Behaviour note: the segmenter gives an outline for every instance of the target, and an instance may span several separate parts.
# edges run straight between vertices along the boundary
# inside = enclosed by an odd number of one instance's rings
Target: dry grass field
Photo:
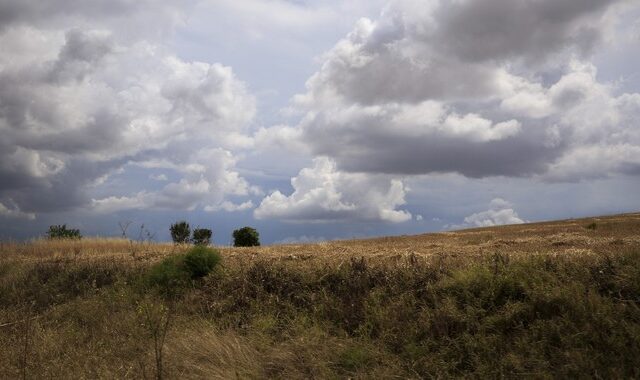
[[[185,253],[190,247],[109,239],[39,240],[26,243],[0,243],[0,378],[305,378],[447,378],[451,377],[566,378],[640,378],[640,213],[614,216],[489,228],[412,236],[249,248],[219,248],[221,261],[212,273],[168,294],[145,283],[151,269],[166,258]]]

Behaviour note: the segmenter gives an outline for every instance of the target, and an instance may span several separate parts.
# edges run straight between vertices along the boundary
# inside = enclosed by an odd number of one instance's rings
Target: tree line
[[[194,243],[192,244],[205,246],[210,245],[213,233],[211,229],[203,228],[196,228],[192,231],[188,222],[182,220],[170,225],[170,234],[173,242],[179,244]],[[259,233],[255,228],[247,226],[234,230],[232,234],[233,240],[234,247],[243,247],[260,246]],[[46,233],[47,239],[81,239],[80,229],[72,229],[64,225],[51,225]]]

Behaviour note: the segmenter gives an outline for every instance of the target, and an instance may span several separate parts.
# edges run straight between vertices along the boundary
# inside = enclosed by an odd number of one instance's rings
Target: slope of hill
[[[171,294],[147,287],[143,282],[154,263],[190,248],[164,244],[141,244],[124,240],[36,241],[24,244],[2,242],[0,249],[0,378],[381,378],[480,377],[640,377],[640,213],[614,216],[488,228],[433,234],[311,244],[221,249],[222,263],[210,274]]]

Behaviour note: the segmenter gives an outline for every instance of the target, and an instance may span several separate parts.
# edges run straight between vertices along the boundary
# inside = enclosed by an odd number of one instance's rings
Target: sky
[[[185,219],[194,227],[212,228],[214,244],[229,245],[234,228],[255,226],[265,244],[408,234],[638,211],[640,203],[640,0],[357,0],[348,2],[329,0],[0,0],[0,239],[26,239],[43,235],[51,224],[66,224],[88,236],[121,236],[120,224],[130,221],[129,238],[148,230],[158,242],[169,240],[169,225]]]

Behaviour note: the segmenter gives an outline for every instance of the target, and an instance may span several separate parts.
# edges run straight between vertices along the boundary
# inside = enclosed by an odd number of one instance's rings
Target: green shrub
[[[202,246],[196,246],[183,255],[175,255],[168,257],[151,268],[146,277],[146,285],[158,288],[163,294],[174,295],[186,286],[190,281],[204,277],[210,273],[220,261],[220,256],[216,250]]]
[[[221,258],[219,254],[216,250],[202,246],[196,246],[189,251],[184,257],[184,265],[192,280],[193,279],[202,278],[211,272],[219,262]]]
[[[592,230],[596,230],[597,228],[597,223],[593,222],[589,224],[585,227],[588,229]]]
[[[146,277],[146,283],[151,286],[159,288],[164,293],[172,293],[184,287],[189,281],[190,277],[184,266],[183,259],[183,255],[176,255],[168,257],[156,265],[152,266]]]
[[[81,239],[82,237],[80,233],[79,229],[68,229],[65,224],[61,225],[51,225],[47,231],[47,235],[48,239]]]
[[[259,233],[253,228],[247,226],[240,229],[233,231],[234,247],[241,247],[260,246]]]
[[[180,221],[171,225],[170,230],[171,236],[174,243],[179,244],[184,243],[188,243],[191,233],[189,224],[185,221]]]
[[[198,228],[193,230],[193,237],[192,239],[193,243],[197,245],[201,245],[205,246],[210,244],[211,239],[212,235],[212,231],[210,229]]]

